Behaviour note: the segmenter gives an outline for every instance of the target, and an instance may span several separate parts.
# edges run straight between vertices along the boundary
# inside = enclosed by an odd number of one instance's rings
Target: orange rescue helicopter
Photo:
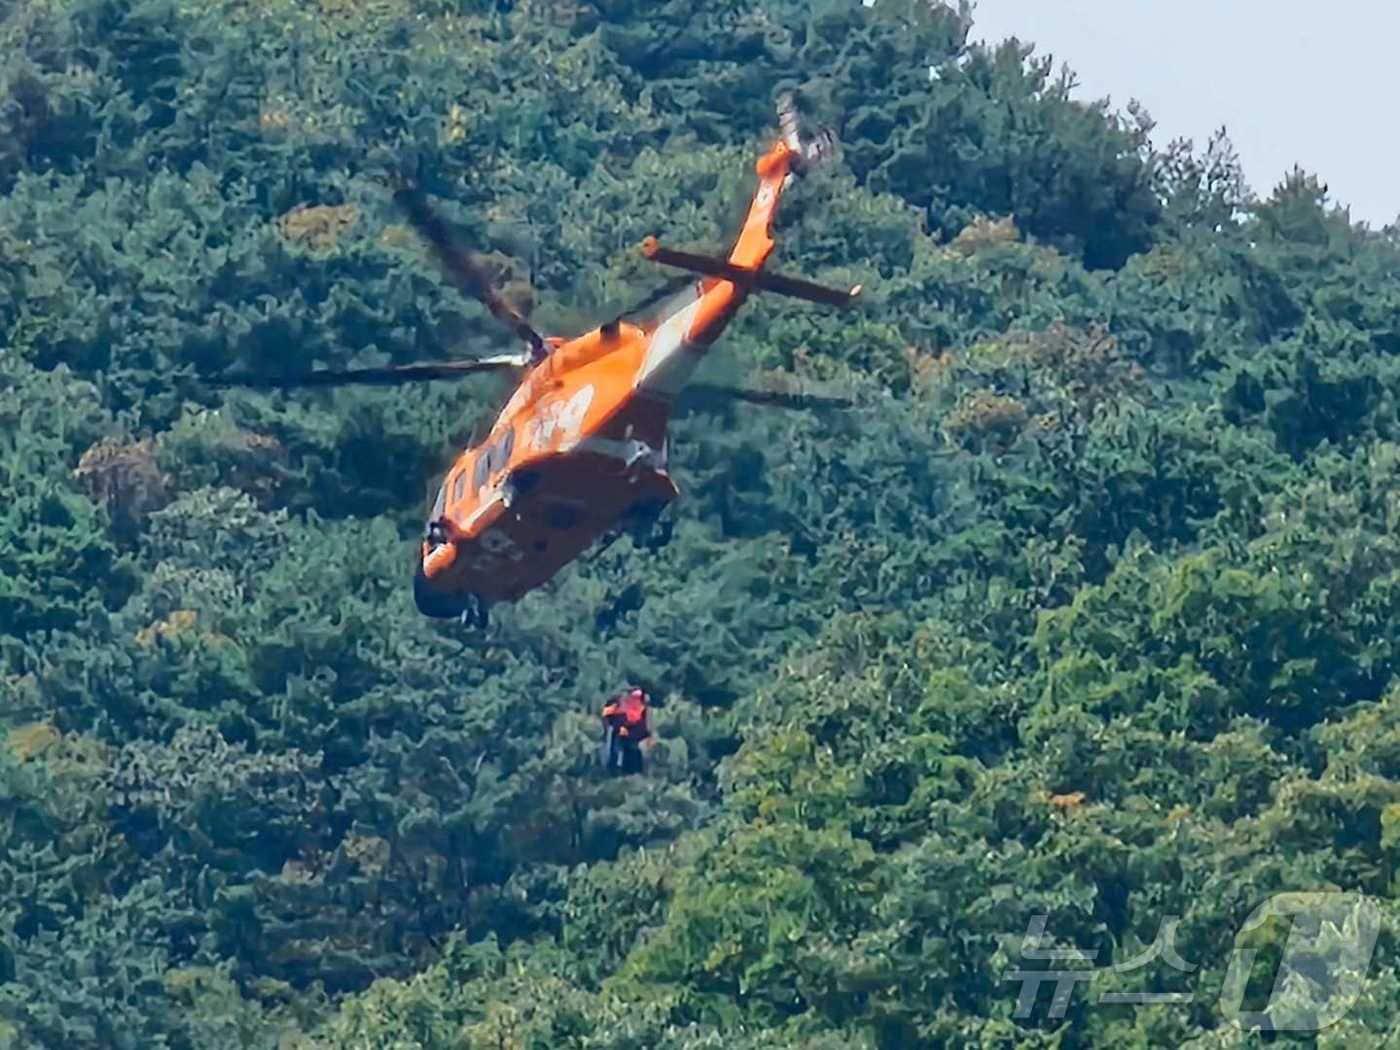
[[[862,289],[839,290],[763,270],[774,245],[771,232],[780,199],[793,178],[830,153],[834,140],[828,131],[802,143],[790,95],[779,99],[780,137],[756,162],[758,183],[740,233],[726,259],[671,250],[647,237],[641,250],[648,259],[695,274],[684,291],[644,321],[628,312],[570,340],[543,337],[491,288],[485,273],[452,243],[446,228],[417,189],[401,188],[395,196],[457,287],[480,300],[527,345],[522,353],[469,360],[338,371],[319,371],[297,377],[220,377],[219,385],[290,386],[393,383],[457,377],[490,370],[514,373],[520,381],[484,439],[461,452],[437,492],[419,549],[413,587],[419,612],[485,627],[491,604],[516,600],[545,583],[592,545],[630,532],[648,547],[664,543],[670,530],[660,525],[661,511],[680,494],[668,471],[667,423],[676,400],[703,356],[753,290],[768,291],[840,308],[852,304]],[[724,395],[781,407],[844,405],[840,398],[692,384]]]

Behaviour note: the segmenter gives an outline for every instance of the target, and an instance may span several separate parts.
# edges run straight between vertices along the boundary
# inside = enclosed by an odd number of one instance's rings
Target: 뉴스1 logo
[[[1244,1030],[1317,1032],[1342,1020],[1359,997],[1374,951],[1380,924],[1380,911],[1374,901],[1360,893],[1308,892],[1276,894],[1254,910],[1240,930],[1219,1001],[1224,1015]]]
[[[1341,1021],[1359,998],[1372,959],[1380,927],[1380,911],[1374,900],[1361,894],[1336,892],[1278,893],[1255,909],[1238,932],[1219,999],[1219,1008],[1226,1019],[1245,1031],[1284,1032],[1317,1032]],[[1198,966],[1179,955],[1175,941],[1179,917],[1165,918],[1152,945],[1125,962],[1102,968],[1066,965],[1092,963],[1099,951],[1042,947],[1048,916],[1032,915],[1019,951],[1021,959],[1050,961],[1050,969],[1012,969],[1004,979],[1022,982],[1013,1017],[1028,1018],[1036,1007],[1041,985],[1052,985],[1048,1017],[1063,1017],[1078,984],[1088,984],[1101,975],[1127,973],[1159,960],[1175,970],[1188,974]],[[1093,1001],[1099,1004],[1133,1005],[1193,1002],[1195,995],[1188,991],[1101,992]]]

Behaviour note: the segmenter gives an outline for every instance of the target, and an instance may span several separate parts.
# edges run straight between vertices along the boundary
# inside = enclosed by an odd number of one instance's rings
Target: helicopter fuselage
[[[558,571],[632,515],[651,514],[680,494],[667,470],[667,428],[671,407],[695,368],[750,293],[749,285],[723,277],[701,276],[682,305],[645,327],[619,319],[568,341],[550,340],[551,352],[525,375],[484,440],[460,454],[439,491],[422,545],[415,591],[420,609],[431,616],[455,615],[474,601],[486,604],[515,600],[551,579]],[[757,161],[759,183],[742,230],[727,260],[716,261],[735,274],[760,272],[774,246],[770,233],[778,202],[791,177],[794,150],[781,141]]]

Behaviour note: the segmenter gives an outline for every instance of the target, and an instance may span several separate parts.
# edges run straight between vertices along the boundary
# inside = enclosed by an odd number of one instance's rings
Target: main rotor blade
[[[676,295],[688,286],[698,284],[694,275],[686,274],[671,279],[658,287],[640,300],[621,312],[620,317],[628,317],[639,314],[668,298]]]
[[[524,355],[502,355],[465,361],[414,364],[338,371],[328,370],[282,375],[247,373],[228,373],[205,380],[211,385],[221,387],[238,386],[254,388],[290,388],[316,386],[366,385],[393,385],[442,379],[456,379],[488,371],[515,370],[528,366],[530,360]]]
[[[706,401],[736,400],[773,407],[801,410],[830,410],[850,408],[856,403],[851,399],[833,396],[731,387],[716,384],[692,383],[687,385],[682,395],[683,401],[692,402],[684,407],[698,407]]]
[[[456,244],[442,218],[429,205],[425,194],[415,186],[403,185],[394,194],[396,202],[406,211],[410,221],[431,247],[440,264],[459,289],[481,301],[495,317],[529,345],[536,356],[543,356],[547,352],[543,337],[491,287],[489,276],[471,257]]]

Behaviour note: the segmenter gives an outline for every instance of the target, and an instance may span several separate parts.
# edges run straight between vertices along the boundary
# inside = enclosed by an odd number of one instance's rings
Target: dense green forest
[[[1243,1046],[1271,1042],[1371,1048],[1400,1024],[1395,885],[1400,848],[1400,230],[1354,226],[1310,172],[1251,191],[1227,138],[1154,147],[1148,114],[1089,102],[1028,44],[970,45],[971,11],[914,0],[208,0],[0,0],[0,1048],[332,1050]],[[793,187],[774,264],[824,283],[863,282],[865,303],[847,316],[770,296],[749,303],[708,369],[748,380],[779,372],[849,393],[858,405],[837,416],[711,408],[675,420],[672,470],[683,491],[673,542],[656,554],[620,542],[495,617],[489,637],[420,617],[408,587],[429,484],[503,394],[493,381],[291,395],[217,391],[201,381],[231,367],[342,367],[502,350],[500,328],[445,282],[392,205],[385,172],[411,172],[549,332],[578,333],[666,279],[637,255],[644,235],[711,252],[732,236],[782,90],[841,140],[839,160]],[[1244,922],[1276,893],[1364,893],[1382,918],[1374,955],[1347,986],[1351,1011],[1319,1033],[1252,1033],[1229,1006],[1234,952],[1282,958],[1288,924]],[[598,703],[626,680],[652,691],[657,738],[645,776],[610,781],[597,769]],[[1346,925],[1277,996],[1257,974],[1236,1002],[1277,1019],[1318,1017],[1345,952]],[[1047,917],[1041,946],[1097,953],[1062,1009],[1017,1010],[1034,918]],[[1170,920],[1180,962],[1133,966]],[[1103,993],[1181,992],[1184,1001],[1103,1005]]]

